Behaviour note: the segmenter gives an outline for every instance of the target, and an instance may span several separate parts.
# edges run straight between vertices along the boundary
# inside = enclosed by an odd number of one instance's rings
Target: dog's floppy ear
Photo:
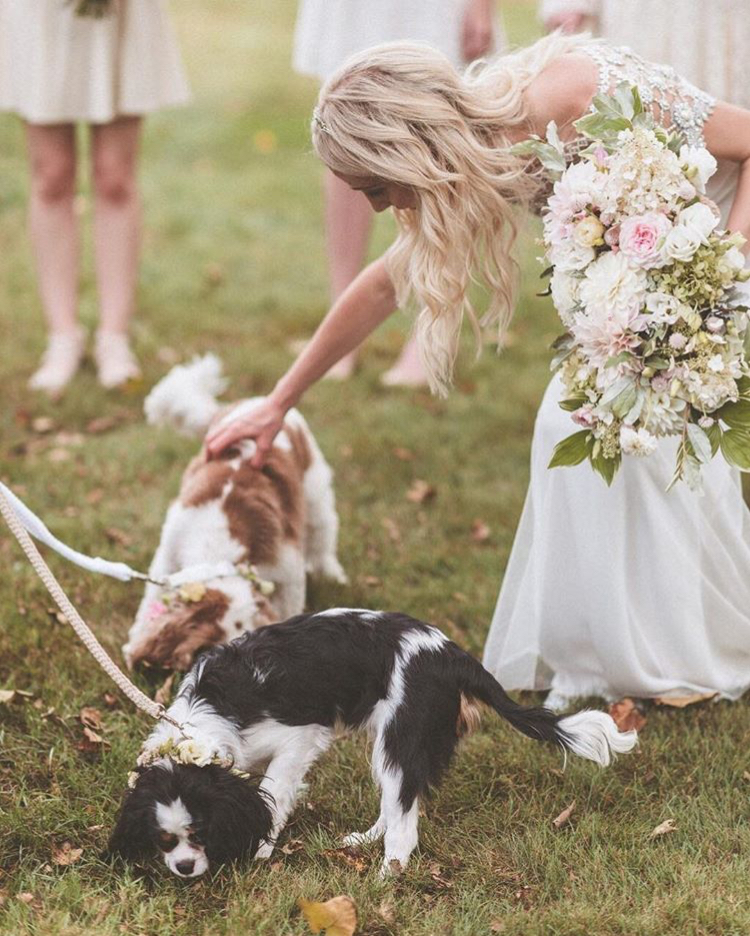
[[[150,781],[149,772],[139,777],[134,789],[126,792],[115,827],[110,837],[105,855],[106,858],[120,857],[130,860],[151,856],[156,850],[153,828],[155,802],[153,785]]]
[[[210,820],[206,832],[206,855],[212,863],[222,863],[234,861],[246,855],[253,856],[262,842],[270,833],[273,822],[269,796],[260,791],[255,782],[232,775],[228,770],[216,766],[217,774],[212,789]]]

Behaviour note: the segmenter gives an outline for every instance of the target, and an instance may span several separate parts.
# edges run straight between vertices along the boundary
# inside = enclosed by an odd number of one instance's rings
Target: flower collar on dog
[[[228,769],[233,775],[246,780],[251,779],[249,774],[234,767],[231,759],[221,757],[216,750],[207,748],[194,739],[186,737],[179,741],[170,738],[162,742],[158,747],[142,750],[137,759],[138,768],[147,768],[160,759],[167,758],[177,764],[201,767],[212,765],[217,765]],[[130,789],[134,788],[140,775],[138,769],[129,773],[127,782]]]
[[[201,601],[206,595],[207,587],[204,581],[197,580],[187,582],[176,588],[163,592],[160,597],[151,602],[148,611],[149,619],[154,620],[165,614],[171,605],[182,603],[193,603]],[[251,585],[263,598],[267,598],[274,593],[276,587],[274,583],[261,577],[254,566],[247,563],[239,563],[234,568],[235,574],[247,579]]]

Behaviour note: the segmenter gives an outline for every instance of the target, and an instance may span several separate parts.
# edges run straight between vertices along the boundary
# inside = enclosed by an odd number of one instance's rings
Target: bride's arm
[[[728,230],[742,233],[748,241],[744,249],[745,254],[750,252],[750,111],[723,102],[717,104],[712,114],[704,126],[704,136],[707,148],[716,159],[732,161],[739,164],[739,175],[737,188],[727,223]]]
[[[262,404],[245,415],[224,424],[220,423],[211,430],[206,439],[206,446],[209,456],[213,457],[240,439],[251,438],[257,442],[257,451],[252,463],[257,467],[261,465],[283,423],[284,416],[310,386],[323,376],[336,362],[359,345],[396,307],[395,291],[385,266],[385,260],[382,256],[363,270],[335,303],[320,325],[309,343]]]

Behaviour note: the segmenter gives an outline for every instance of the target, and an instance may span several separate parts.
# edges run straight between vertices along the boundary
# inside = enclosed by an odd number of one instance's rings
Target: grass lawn
[[[649,711],[640,751],[603,772],[582,761],[568,763],[492,718],[465,744],[444,786],[425,808],[419,853],[400,880],[378,880],[379,848],[364,849],[362,862],[337,849],[341,834],[370,824],[377,808],[363,741],[341,741],[321,762],[271,864],[239,867],[186,887],[159,867],[116,869],[99,860],[130,767],[149,725],[124,700],[104,699],[113,688],[68,629],[9,536],[0,533],[0,688],[26,690],[32,697],[0,705],[0,933],[41,935],[300,934],[308,931],[296,901],[349,894],[358,907],[361,935],[624,934],[747,934],[750,930],[748,707],[745,703]],[[140,411],[144,394],[175,360],[211,349],[222,355],[235,397],[265,391],[291,359],[290,345],[308,335],[326,308],[326,274],[321,234],[320,169],[310,152],[306,126],[316,85],[289,73],[293,0],[179,0],[173,4],[196,95],[191,109],[158,115],[147,124],[143,165],[146,229],[137,334],[146,380],[131,393],[105,394],[88,368],[59,406],[29,396],[24,386],[44,344],[25,228],[26,176],[22,130],[15,118],[0,117],[0,476],[38,509],[59,536],[83,550],[147,567],[164,513],[195,443],[146,427]],[[420,392],[385,391],[377,380],[399,349],[407,323],[397,315],[368,343],[362,369],[347,387],[322,383],[307,396],[304,411],[335,470],[342,526],[341,555],[351,586],[312,585],[310,608],[342,604],[400,609],[435,622],[464,647],[479,655],[523,501],[533,417],[548,376],[548,345],[556,330],[551,306],[534,296],[536,264],[530,260],[511,345],[499,360],[489,349],[475,366],[467,343],[455,392],[447,403]],[[65,587],[116,659],[139,599],[139,588],[89,576],[55,558],[51,561]],[[533,3],[505,0],[509,32],[517,42],[534,34]],[[86,752],[78,714],[84,705],[101,710],[106,748]],[[96,300],[88,248],[81,306],[87,325],[94,323]],[[405,496],[417,478],[435,486],[435,499],[419,505]],[[378,219],[374,251],[392,236],[389,219]],[[571,822],[555,831],[550,820],[575,800]],[[671,818],[676,831],[652,840],[650,830]],[[88,220],[87,182],[82,171],[81,211]],[[475,536],[477,520],[489,528],[488,537]]]

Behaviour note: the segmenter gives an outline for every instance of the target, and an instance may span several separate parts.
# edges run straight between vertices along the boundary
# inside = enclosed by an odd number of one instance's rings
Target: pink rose
[[[654,212],[650,212],[645,214],[631,217],[622,222],[619,237],[619,246],[624,255],[636,265],[644,269],[650,269],[664,265],[665,261],[660,249],[660,242],[672,226],[668,218],[661,214]]]
[[[585,428],[592,428],[597,422],[590,405],[585,404],[571,414],[571,417],[576,424]]]

